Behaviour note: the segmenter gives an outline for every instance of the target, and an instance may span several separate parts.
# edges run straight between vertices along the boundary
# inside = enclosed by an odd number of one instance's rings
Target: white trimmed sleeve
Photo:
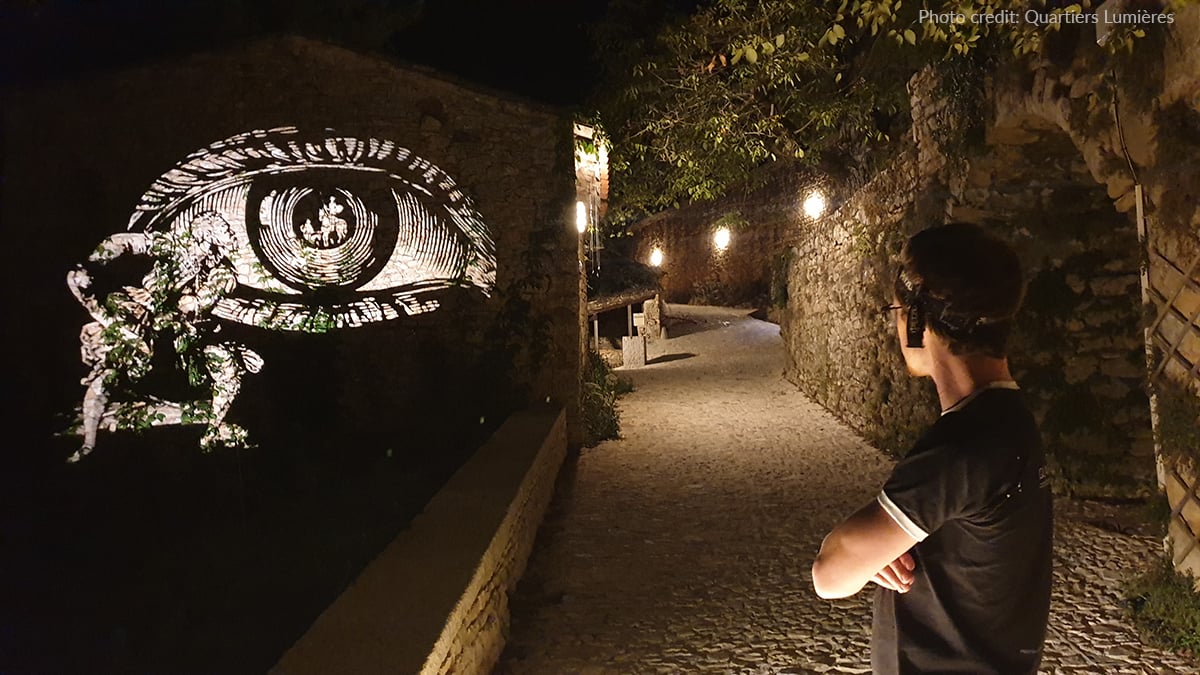
[[[917,541],[921,542],[930,535],[917,525],[887,496],[886,492],[881,490],[877,497],[877,501],[883,509],[893,520],[898,526]]]

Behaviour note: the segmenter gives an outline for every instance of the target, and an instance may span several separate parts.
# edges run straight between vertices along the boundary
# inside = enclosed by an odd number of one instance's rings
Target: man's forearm
[[[826,537],[813,564],[812,573],[814,588],[819,596],[825,598],[842,598],[855,594],[876,576],[904,555],[916,542],[873,500],[849,517]]]

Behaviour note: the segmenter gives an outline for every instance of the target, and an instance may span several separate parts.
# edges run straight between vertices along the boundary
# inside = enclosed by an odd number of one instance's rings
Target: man
[[[872,643],[872,666],[875,673],[1036,673],[1048,618],[1051,577],[1052,507],[1039,432],[1008,369],[1005,344],[1024,292],[1019,263],[1011,248],[971,225],[951,224],[920,232],[906,243],[895,285],[895,300],[884,312],[896,311],[902,353],[910,374],[934,379],[943,414],[897,465],[876,499],[862,508],[826,536],[812,569],[815,590],[824,599],[851,596],[870,582],[876,583]]]

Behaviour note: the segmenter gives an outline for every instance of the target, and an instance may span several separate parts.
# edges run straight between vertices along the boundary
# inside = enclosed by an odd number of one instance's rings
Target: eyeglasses
[[[880,314],[886,319],[890,317],[890,312],[904,308],[904,305],[890,304],[880,306],[879,310]]]

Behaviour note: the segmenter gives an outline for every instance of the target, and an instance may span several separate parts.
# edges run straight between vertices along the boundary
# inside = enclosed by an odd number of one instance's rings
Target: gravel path
[[[835,523],[874,496],[892,463],[782,378],[783,354],[777,326],[746,317],[743,310],[672,306],[672,315],[685,317],[685,335],[651,344],[648,367],[621,372],[635,382],[636,390],[622,400],[622,438],[586,450],[565,472],[525,576],[512,603],[513,619],[508,647],[496,671],[500,674],[757,673],[869,673],[870,593],[839,601],[822,601],[812,592],[809,568],[822,537]],[[1154,537],[1122,534],[1104,526],[1111,514],[1068,503],[1058,514],[1056,585],[1044,670],[1053,673],[1196,673],[1184,658],[1141,645],[1118,604],[1120,580],[1152,558],[1158,544]]]

